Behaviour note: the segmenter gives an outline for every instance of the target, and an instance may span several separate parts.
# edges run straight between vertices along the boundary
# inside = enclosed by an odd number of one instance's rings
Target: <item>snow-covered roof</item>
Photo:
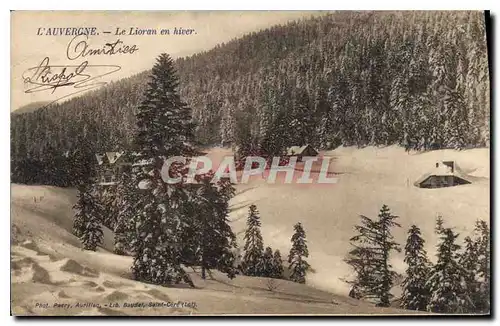
[[[464,174],[456,163],[452,161],[445,161],[443,162],[437,162],[436,167],[416,180],[414,184],[419,185],[431,176],[455,176],[464,180],[470,183],[472,183],[468,176]],[[451,167],[450,165],[451,162]]]
[[[299,155],[303,154],[303,153],[308,147],[312,147],[308,144],[307,145],[301,146],[292,146],[287,149],[287,155]],[[317,151],[313,149],[313,150],[317,152]]]
[[[118,160],[119,158],[123,156],[124,152],[106,152],[102,154],[96,153],[95,156],[97,160],[99,166],[106,162],[108,164],[115,164]]]
[[[114,164],[123,154],[123,152],[106,152],[106,156],[108,160],[109,164]]]

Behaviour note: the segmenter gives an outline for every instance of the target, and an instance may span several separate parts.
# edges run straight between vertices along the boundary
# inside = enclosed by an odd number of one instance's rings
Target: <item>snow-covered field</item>
[[[388,205],[393,214],[400,216],[401,229],[394,230],[395,239],[404,247],[407,231],[412,224],[419,226],[426,241],[428,254],[433,260],[437,238],[434,231],[436,217],[440,215],[444,218],[445,224],[465,236],[473,229],[476,219],[489,220],[489,149],[475,149],[462,151],[446,150],[407,154],[402,148],[393,146],[382,148],[367,147],[363,149],[351,148],[341,148],[320,154],[332,157],[330,170],[339,173],[337,184],[268,184],[263,180],[240,186],[233,201],[231,217],[234,222],[234,229],[241,232],[244,228],[247,206],[255,202],[261,214],[262,228],[265,244],[288,253],[294,223],[301,221],[308,237],[310,255],[309,262],[316,271],[308,276],[308,283],[319,288],[345,295],[348,291],[348,285],[341,280],[350,276],[350,270],[343,260],[350,247],[349,240],[354,234],[354,225],[360,222],[359,214],[374,218],[383,204]],[[432,170],[436,162],[452,160],[475,182],[468,185],[436,189],[417,188],[413,184],[420,176]],[[392,262],[397,271],[402,272],[406,269],[402,253],[395,256]]]
[[[239,276],[232,281],[219,273],[214,273],[214,280],[202,280],[196,271],[191,273],[197,288],[193,289],[182,287],[168,288],[132,281],[130,272],[131,258],[111,254],[113,235],[106,229],[104,245],[96,252],[83,251],[78,240],[71,233],[73,213],[72,208],[76,200],[76,191],[46,186],[12,185],[11,213],[12,235],[11,269],[12,281],[12,312],[16,315],[44,314],[49,315],[99,314],[106,315],[129,314],[165,315],[172,314],[341,314],[408,313],[404,310],[377,308],[368,303],[348,298],[346,285],[341,279],[349,276],[349,269],[342,260],[349,249],[348,239],[353,235],[353,226],[359,221],[358,214],[374,217],[384,202],[399,216],[403,229],[394,231],[396,238],[403,245],[408,227],[414,223],[422,228],[429,254],[433,255],[436,239],[433,230],[436,216],[441,213],[446,223],[465,235],[471,230],[476,219],[489,220],[489,149],[479,149],[460,151],[436,151],[419,154],[408,154],[398,147],[356,149],[342,148],[321,155],[332,156],[331,170],[340,173],[338,184],[329,185],[267,184],[263,179],[255,178],[247,185],[237,185],[237,194],[231,203],[231,217],[233,229],[241,241],[249,205],[255,202],[261,214],[264,244],[280,250],[286,259],[294,223],[301,221],[306,231],[310,254],[309,261],[315,271],[308,275],[308,286],[280,280],[276,290],[268,291],[268,279]],[[475,177],[473,184],[443,189],[421,189],[413,186],[414,181],[433,168],[435,161],[455,160],[465,173]],[[172,308],[114,308],[111,303],[158,302],[196,302],[196,307]],[[231,153],[225,149],[212,149],[208,156],[221,157]],[[398,271],[403,271],[402,255],[396,255],[392,263]],[[99,304],[100,307],[76,307],[76,302]],[[53,308],[54,303],[73,305]],[[43,308],[45,302],[50,308]]]

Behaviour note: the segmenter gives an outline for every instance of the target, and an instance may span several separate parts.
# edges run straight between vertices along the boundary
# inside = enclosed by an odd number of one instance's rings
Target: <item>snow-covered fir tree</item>
[[[289,279],[295,282],[304,284],[306,281],[305,277],[307,273],[311,267],[305,259],[309,257],[309,253],[307,245],[306,236],[305,232],[300,222],[294,225],[294,233],[291,238],[292,246],[288,258],[290,276]]]
[[[374,271],[375,267],[371,260],[372,260],[372,251],[366,248],[358,247],[353,250],[351,250],[345,259],[345,262],[350,265],[354,272],[354,279],[346,281],[350,286],[349,296],[356,299],[367,298],[373,298],[374,296],[371,292],[371,288],[376,281]]]
[[[293,109],[287,114],[291,115],[289,127],[295,132],[289,134],[291,142],[298,145],[308,144],[313,134],[312,125],[313,123],[309,105],[310,100],[305,87],[304,81],[298,82],[297,88],[293,91],[295,95],[293,103]]]
[[[354,248],[349,253],[345,261],[355,270],[355,276],[354,280],[347,282],[352,284],[351,293],[353,297],[359,298],[363,297],[376,300],[378,306],[389,306],[392,295],[390,292],[395,278],[397,276],[389,262],[390,255],[392,251],[400,251],[399,244],[395,242],[390,229],[401,226],[395,221],[399,216],[392,215],[388,206],[383,205],[379,213],[377,220],[361,215],[361,224],[355,226],[355,230],[359,233],[350,239],[351,244]]]
[[[475,313],[486,313],[490,311],[490,299],[491,277],[491,264],[490,257],[491,259],[490,242],[490,229],[485,220],[477,220],[475,228],[475,235],[474,242],[476,245],[476,252],[477,256],[476,258],[478,271],[477,275],[479,283],[479,294],[474,298]]]
[[[408,236],[405,248],[405,258],[404,260],[407,265],[406,276],[402,284],[403,288],[403,292],[401,304],[401,308],[413,310],[426,311],[429,298],[429,292],[426,286],[426,282],[429,275],[430,267],[430,263],[427,257],[426,251],[424,247],[425,242],[422,237],[420,228],[413,224],[408,232]]]
[[[134,252],[134,244],[136,240],[134,215],[135,205],[137,204],[139,195],[137,186],[134,189],[134,181],[130,172],[125,170],[119,178],[117,189],[116,208],[117,216],[114,228],[114,251],[116,254],[123,255],[129,252]]]
[[[261,276],[266,277],[273,277],[274,267],[273,255],[273,251],[271,247],[266,247],[262,258],[262,271]]]
[[[271,125],[266,131],[263,135],[260,141],[260,147],[262,150],[264,155],[271,157],[283,155],[283,154],[287,147],[291,145],[293,142],[289,136],[290,132],[289,124],[291,121],[291,117],[286,111],[282,109],[278,109],[273,119],[270,123]]]
[[[75,143],[79,145],[75,149],[75,150],[68,153],[67,161],[71,171],[70,179],[70,183],[78,187],[79,186],[89,182],[93,178],[95,174],[95,153],[93,150],[93,144],[87,139],[85,137],[79,136]]]
[[[226,209],[230,208],[229,207],[229,201],[234,197],[235,193],[235,188],[233,184],[231,182],[230,178],[224,177],[217,182],[217,187],[220,194],[222,198],[225,202]]]
[[[440,215],[439,214],[436,218],[436,224],[435,229],[434,229],[436,234],[441,235],[444,230],[444,221],[442,216]]]
[[[463,252],[459,254],[459,262],[460,266],[464,269],[464,285],[466,288],[466,292],[471,301],[470,304],[463,307],[465,313],[466,312],[472,313],[476,312],[476,301],[478,304],[481,300],[480,283],[479,279],[478,248],[478,243],[467,236],[464,240],[464,248]]]
[[[488,287],[491,279],[491,271],[490,266],[491,262],[490,241],[490,229],[487,223],[483,220],[476,221],[475,233],[476,231],[477,254],[478,254],[479,272],[480,276],[483,278],[483,282],[487,283]]]
[[[271,277],[279,279],[283,279],[284,277],[284,271],[283,262],[280,251],[279,250],[275,250],[273,257],[273,269],[271,275]]]
[[[206,272],[212,269],[217,269],[226,273],[232,279],[235,275],[235,271],[234,264],[235,258],[233,253],[236,248],[236,235],[232,232],[228,219],[229,207],[228,202],[234,190],[231,184],[224,181],[214,185],[211,181],[214,176],[214,172],[210,172],[196,177],[198,189],[194,193],[191,199],[190,205],[192,220],[192,230],[186,236],[186,242],[191,243],[188,247],[187,245],[183,255],[184,259],[191,257],[192,261],[188,262],[192,265],[201,266],[201,275],[204,280],[206,277]]]
[[[259,213],[256,206],[252,204],[249,208],[249,214],[247,220],[247,228],[245,231],[244,239],[245,243],[243,248],[244,252],[242,263],[242,268],[245,275],[252,276],[261,276],[263,268],[263,261],[262,263],[264,247],[262,235],[260,229],[261,225]]]
[[[72,207],[75,211],[73,223],[72,232],[76,237],[80,238],[80,237],[85,226],[86,217],[85,215],[92,203],[91,204],[92,199],[89,190],[88,191],[89,185],[81,184],[78,188],[78,198],[77,203]]]
[[[166,159],[176,156],[190,157],[194,151],[190,144],[193,137],[193,127],[190,108],[181,100],[177,90],[179,82],[170,56],[161,53],[152,69],[149,82],[136,114],[137,132],[134,143],[135,152],[132,169],[133,177],[142,194],[137,200],[134,219],[136,239],[133,264],[132,269],[135,279],[162,285],[184,282],[194,286],[188,275],[181,266],[182,259],[181,254],[183,246],[181,236],[184,226],[181,206],[186,198],[182,184],[169,184],[163,180],[160,172]],[[181,164],[172,164],[168,173],[171,178],[180,177],[185,167]]]
[[[95,185],[93,189],[93,196],[97,206],[100,211],[99,213],[102,218],[102,224],[111,230],[114,230],[118,215],[116,201],[117,200],[116,193],[116,189],[112,186],[103,186]]]
[[[102,219],[100,215],[100,211],[95,202],[93,188],[91,185],[82,185],[79,187],[78,200],[74,208],[76,209],[75,219],[73,227],[74,232],[79,238],[82,244],[83,249],[95,251],[98,245],[102,244],[103,235],[102,226]]]
[[[80,140],[80,147],[72,153],[68,153],[70,163],[74,168],[74,172],[72,183],[76,185],[78,190],[78,202],[72,207],[75,211],[72,232],[76,237],[80,238],[82,232],[86,226],[86,214],[90,211],[92,206],[98,204],[94,197],[94,190],[92,185],[94,173],[94,163],[92,160],[91,148],[87,140]]]
[[[111,184],[103,185],[98,177],[93,176],[97,176],[105,170],[103,169],[110,168],[108,159],[106,159],[106,163],[102,162],[104,166],[94,172],[92,177],[88,180],[93,184],[92,188],[92,192],[93,200],[97,209],[99,210],[99,214],[102,219],[102,225],[106,227],[111,230],[114,230],[117,217],[118,214],[117,209],[117,201],[118,197],[116,195],[117,190],[116,186]],[[117,175],[113,175],[113,177],[120,177]],[[94,161],[91,165],[96,165]]]
[[[103,237],[102,224],[98,215],[97,214],[89,216],[89,220],[86,222],[86,226],[81,235],[80,238],[84,249],[89,250],[96,251],[98,245],[102,244]]]
[[[225,218],[220,218],[219,223],[219,229],[217,230],[218,236],[224,238],[219,242],[220,256],[218,260],[217,268],[223,272],[225,272],[230,279],[234,278],[237,272],[236,265],[237,254],[238,246],[236,240],[236,236],[230,227],[228,218],[230,210],[229,209],[229,201],[235,196],[235,188],[230,179],[224,177],[219,180],[216,187],[218,195],[220,199],[220,216]]]
[[[458,234],[456,234],[449,228],[445,228],[442,232],[438,246],[437,255],[438,261],[432,268],[426,285],[429,289],[430,293],[430,299],[427,307],[427,311],[443,313],[461,313],[466,312],[471,301],[467,294],[465,284],[465,278],[466,274],[464,268],[458,263],[460,246],[455,243]]]

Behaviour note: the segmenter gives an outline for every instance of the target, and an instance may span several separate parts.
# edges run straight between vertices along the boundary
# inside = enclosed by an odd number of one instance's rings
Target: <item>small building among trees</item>
[[[424,175],[415,182],[415,186],[422,188],[437,188],[448,187],[466,184],[470,184],[471,183],[470,179],[461,172],[459,168],[454,161],[443,161],[441,162],[436,162],[436,166],[431,172]]]
[[[316,156],[320,153],[310,145],[308,144],[307,144],[303,146],[292,146],[288,148],[287,149],[287,157],[291,157],[295,156],[299,158],[297,160],[298,162],[302,161],[302,158],[307,156],[314,157]]]
[[[96,159],[98,164],[97,173],[97,184],[106,186],[111,185],[115,185],[118,180],[118,176],[123,172],[126,167],[132,165],[125,160],[125,156],[123,152],[106,152],[101,154],[95,154]]]

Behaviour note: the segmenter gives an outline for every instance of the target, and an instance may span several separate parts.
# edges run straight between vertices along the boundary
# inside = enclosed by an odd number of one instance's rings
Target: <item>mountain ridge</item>
[[[331,149],[337,146],[384,146],[396,144],[411,150],[482,147],[489,144],[489,76],[483,13],[479,12],[340,12],[291,22],[254,32],[202,52],[175,60],[181,97],[192,109],[193,120],[197,124],[196,137],[199,144],[244,143],[246,147],[260,147],[270,154],[278,154],[283,148],[308,143],[319,149]],[[147,84],[148,70],[111,83],[99,89],[26,115],[12,115],[11,133],[13,162],[28,156],[40,160],[51,154],[77,150],[83,142],[89,143],[93,152],[127,149],[131,144],[135,128],[135,112]]]

